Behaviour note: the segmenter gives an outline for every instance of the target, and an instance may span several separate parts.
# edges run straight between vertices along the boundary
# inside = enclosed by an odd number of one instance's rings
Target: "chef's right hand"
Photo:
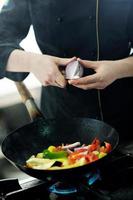
[[[49,86],[47,85],[56,86],[63,88],[66,86],[66,82],[65,78],[62,73],[59,69],[60,66],[64,66],[64,67],[70,62],[76,59],[75,57],[71,58],[61,58],[53,56],[45,55],[37,55],[36,59],[34,56],[35,64],[31,66],[30,70],[40,82],[43,86]]]

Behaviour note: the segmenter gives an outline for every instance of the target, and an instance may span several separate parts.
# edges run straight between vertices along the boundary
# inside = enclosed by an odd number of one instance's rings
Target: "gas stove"
[[[98,169],[87,174],[82,179],[74,181],[75,180],[70,180],[70,182],[66,182],[64,181],[60,182],[56,180],[50,180],[43,181],[32,177],[22,180],[16,178],[4,179],[0,180],[0,199],[5,200],[19,200],[23,199],[42,200],[96,200],[133,200],[133,157],[129,153],[118,158],[112,158],[111,162],[104,167],[104,169]]]

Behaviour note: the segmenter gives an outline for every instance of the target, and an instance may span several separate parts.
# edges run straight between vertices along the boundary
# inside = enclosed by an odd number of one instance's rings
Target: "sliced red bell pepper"
[[[90,151],[88,152],[91,152],[99,149],[100,145],[100,140],[96,138],[95,138],[89,146],[88,150]]]
[[[92,152],[88,153],[85,157],[86,160],[89,164],[90,163],[99,159],[98,155],[96,155]]]

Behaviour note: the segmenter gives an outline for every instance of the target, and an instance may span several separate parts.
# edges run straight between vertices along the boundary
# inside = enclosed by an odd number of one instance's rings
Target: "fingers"
[[[101,82],[100,82],[98,77],[97,74],[92,74],[94,75],[90,75],[79,79],[73,80],[69,80],[68,83],[78,88],[86,90],[89,89],[101,89],[102,87]]]
[[[48,86],[54,86],[58,87],[63,88],[66,86],[66,82],[63,83],[65,84],[60,83],[62,84],[58,83],[55,79],[55,81],[43,81],[42,85],[45,87]]]
[[[97,63],[94,61],[83,60],[79,58],[77,59],[82,66],[86,68],[91,68],[95,70],[97,66]]]
[[[56,76],[55,83],[60,87],[64,88],[66,85],[66,81],[63,75],[62,75],[59,71]]]
[[[71,80],[69,80],[68,83],[74,85],[81,85],[95,83],[99,80],[98,79],[97,74],[92,74],[94,75],[90,75],[79,79]]]
[[[76,57],[68,58],[61,58],[55,57],[55,62],[57,65],[61,65],[64,66],[68,64],[70,62],[77,60],[77,58]]]
[[[109,83],[108,81],[102,81],[97,77],[99,76],[93,75],[89,76],[86,77],[82,78],[81,78],[77,80],[69,80],[68,83],[78,88],[86,90],[89,89],[103,89],[107,87]]]
[[[94,89],[103,89],[97,84],[99,83],[94,83],[90,84],[82,85],[78,84],[80,85],[74,85],[73,83],[73,87],[74,86],[81,89],[85,90]]]
[[[54,86],[56,86],[62,88],[64,88],[66,85],[66,80],[62,73],[59,71],[56,65],[54,66],[53,64],[53,69],[50,71],[49,69],[49,73],[46,74],[45,72],[44,76],[42,73],[41,76],[37,79],[39,79],[43,86],[51,86],[49,85]]]

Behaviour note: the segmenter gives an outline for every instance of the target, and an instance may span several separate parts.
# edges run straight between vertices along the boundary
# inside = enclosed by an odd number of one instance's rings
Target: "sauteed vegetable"
[[[81,146],[80,142],[76,142],[72,144],[65,145],[63,144],[60,146],[50,146],[46,149],[45,149],[41,152],[36,155],[32,155],[26,162],[26,167],[30,168],[43,170],[47,169],[49,170],[64,169],[76,167],[84,165],[95,161],[107,155],[111,150],[111,144],[107,142],[106,141],[101,143],[99,139],[97,138],[95,138],[92,142],[92,143],[88,145],[82,144]]]

